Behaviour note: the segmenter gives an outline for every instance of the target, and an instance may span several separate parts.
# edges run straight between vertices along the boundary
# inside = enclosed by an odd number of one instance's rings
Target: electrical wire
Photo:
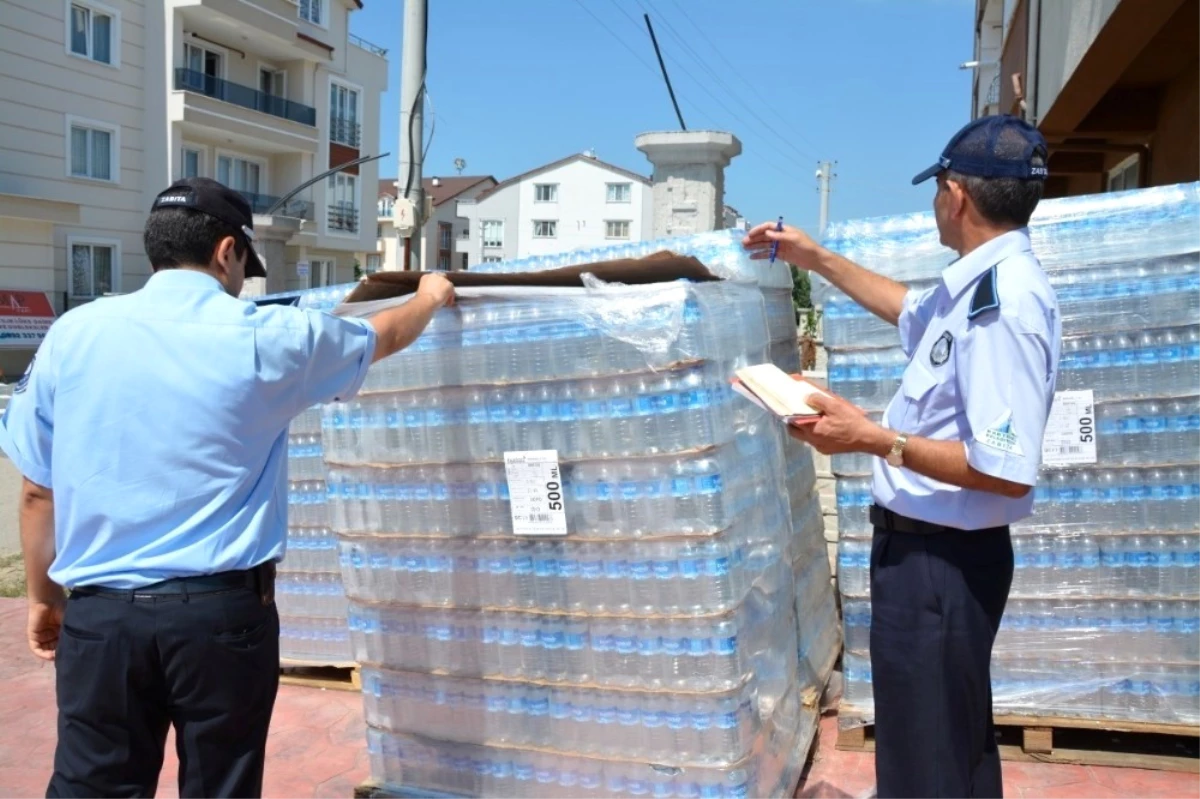
[[[422,49],[423,59],[420,84],[409,111],[408,130],[408,154],[409,158],[404,196],[407,200],[412,189],[415,154],[415,149],[413,141],[413,125],[416,109],[425,94],[425,85],[427,70],[428,16],[428,0],[424,0],[424,21],[422,34],[424,45]]]

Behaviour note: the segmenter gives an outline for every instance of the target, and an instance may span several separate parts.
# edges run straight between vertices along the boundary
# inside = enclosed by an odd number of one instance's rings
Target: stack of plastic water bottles
[[[280,616],[280,659],[292,664],[353,664],[347,621],[347,605],[339,565],[336,537],[329,527],[321,429],[321,409],[314,407],[295,419],[289,429],[288,448],[288,535],[286,556],[279,566],[276,588],[276,600]],[[330,311],[346,296],[353,285],[349,285],[256,298],[259,303],[289,300],[302,308]]]
[[[757,285],[766,310],[769,346],[768,359],[788,373],[799,373],[801,369],[790,267],[781,261],[751,261],[741,246],[742,231],[720,230],[701,234],[594,249],[585,249],[554,256],[534,256],[526,259],[476,265],[474,271],[497,273],[534,272],[558,267],[641,257],[663,251],[694,257],[723,279]],[[811,559],[812,552],[824,551],[824,520],[820,513],[811,450],[785,436],[784,449],[796,553],[795,578],[797,589],[803,592],[822,578],[831,581],[828,559]],[[824,685],[836,659],[840,636],[835,595],[813,588],[814,595],[797,595],[798,612],[800,661],[816,683]],[[510,367],[506,364],[495,364],[497,372]],[[640,356],[633,354],[635,364]]]
[[[1091,420],[1098,455],[1096,463],[1044,469],[1035,490],[1035,517],[1014,527],[1015,576],[993,659],[993,695],[997,713],[1200,724],[1200,283],[1200,185],[1189,184],[1121,193],[1042,202],[1031,226],[1033,245],[1058,293],[1064,333],[1057,390],[1092,389],[1095,403]],[[840,540],[838,565],[846,644],[843,725],[869,723],[872,710],[869,652],[870,458],[835,455]],[[879,416],[895,391],[907,360],[895,344],[896,332],[839,293],[823,287],[830,388]],[[832,228],[828,244],[867,265],[917,287],[929,285],[954,255],[937,248],[933,219],[925,214],[850,223]]]
[[[729,797],[791,795],[815,728],[818,685],[798,664],[796,598],[815,608],[833,602],[827,574],[799,592],[793,584],[794,565],[825,558],[823,548],[794,535],[787,480],[812,492],[812,466],[787,474],[780,426],[728,388],[735,367],[765,360],[770,346],[763,297],[756,287],[728,282],[653,286],[461,291],[457,307],[441,311],[418,344],[376,365],[357,400],[327,407],[322,418],[332,527],[337,531],[356,659],[362,664],[372,776],[387,787],[471,796],[638,796]],[[567,537],[525,537],[513,529],[504,452],[557,449]]]

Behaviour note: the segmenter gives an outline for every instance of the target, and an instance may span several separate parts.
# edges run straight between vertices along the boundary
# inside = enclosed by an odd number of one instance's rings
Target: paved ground
[[[354,786],[368,777],[360,699],[356,693],[281,686],[270,736],[264,792],[267,797],[350,797]],[[23,599],[0,599],[0,731],[0,797],[44,796],[55,744],[55,712],[52,667],[43,666],[28,653],[24,643],[25,604]],[[1101,799],[1128,797],[1186,798],[1200,796],[1196,775],[1136,770],[1038,764],[1004,764],[1007,797],[1094,797]],[[835,751],[836,717],[825,717],[809,773],[797,796],[808,797],[861,797],[874,785],[872,755]],[[176,759],[168,754],[161,781],[160,797],[176,797]],[[173,742],[168,742],[168,753],[173,752]]]
[[[18,524],[18,500],[21,481],[20,474],[7,457],[0,453],[0,555],[18,552],[20,548]]]

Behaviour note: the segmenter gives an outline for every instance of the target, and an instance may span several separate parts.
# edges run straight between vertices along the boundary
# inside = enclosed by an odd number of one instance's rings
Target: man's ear
[[[961,216],[965,213],[969,200],[969,198],[962,184],[956,181],[948,180],[946,183],[946,190],[949,196],[950,202],[949,213],[952,218],[957,218]]]
[[[214,251],[213,263],[209,266],[222,274],[229,274],[231,270],[231,264],[235,263],[237,259],[236,248],[236,239],[232,236],[225,236],[218,243]]]

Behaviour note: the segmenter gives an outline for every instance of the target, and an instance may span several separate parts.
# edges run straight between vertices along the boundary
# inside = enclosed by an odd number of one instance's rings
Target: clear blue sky
[[[932,195],[930,186],[911,187],[910,178],[935,160],[949,136],[969,119],[971,74],[956,67],[972,57],[972,0],[430,0],[427,85],[437,123],[424,175],[452,175],[454,158],[465,158],[468,174],[492,174],[499,180],[591,147],[601,159],[649,175],[651,165],[632,143],[637,133],[678,128],[641,16],[649,10],[688,127],[728,130],[742,139],[744,151],[727,170],[726,200],[754,222],[784,214],[787,221],[815,228],[819,208],[814,175],[818,159],[837,160],[831,219],[836,220],[928,209]],[[366,0],[365,9],[352,14],[351,31],[389,50],[389,87],[382,106],[382,149],[394,154],[383,162],[381,175],[396,175],[403,0]]]

